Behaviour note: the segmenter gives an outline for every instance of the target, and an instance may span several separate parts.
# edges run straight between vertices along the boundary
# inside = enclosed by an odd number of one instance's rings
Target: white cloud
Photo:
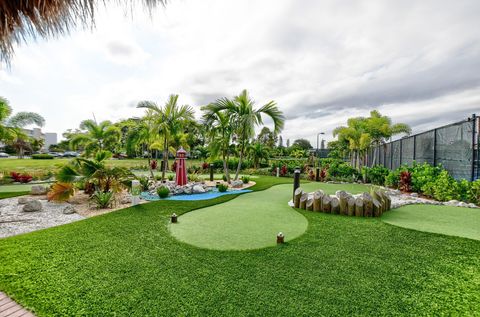
[[[259,104],[272,100],[276,101],[289,118],[283,133],[284,140],[305,137],[316,143],[315,135],[320,131],[330,133],[333,127],[343,124],[348,116],[367,115],[370,109],[376,108],[398,120],[412,124],[416,129],[427,128],[469,115],[478,104],[480,84],[480,32],[478,26],[480,4],[475,0],[455,1],[320,1],[264,1],[186,0],[169,2],[166,8],[158,8],[150,19],[143,9],[136,7],[131,15],[114,6],[99,10],[96,30],[80,30],[59,39],[24,45],[18,48],[10,71],[0,69],[0,94],[10,99],[15,110],[33,110],[42,113],[47,119],[47,129],[59,132],[77,126],[82,119],[90,118],[93,111],[99,120],[111,120],[142,114],[142,110],[131,108],[139,100],[147,99],[162,103],[170,93],[178,93],[182,103],[188,103],[196,108],[221,96],[233,96],[246,87]]]

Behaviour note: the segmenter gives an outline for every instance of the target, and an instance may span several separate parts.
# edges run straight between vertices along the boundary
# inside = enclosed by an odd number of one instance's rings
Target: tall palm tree
[[[184,133],[185,128],[188,123],[194,121],[194,111],[189,105],[178,105],[178,95],[170,95],[168,100],[163,107],[159,107],[156,103],[149,101],[140,101],[136,108],[143,108],[147,109],[146,115],[150,117],[153,122],[151,134],[152,133],[161,137],[162,141],[158,146],[163,152],[163,160],[162,181],[164,181],[166,172],[168,168],[169,147],[171,142],[175,140],[180,134]]]
[[[227,98],[219,99],[215,102],[201,108],[204,113],[202,117],[203,123],[207,130],[209,141],[210,154],[214,157],[221,155],[223,163],[224,173],[227,179],[227,182],[230,183],[230,176],[228,162],[232,152],[231,149],[233,133],[234,131],[232,122],[230,117],[226,110],[220,110],[225,102],[229,102]]]
[[[271,118],[274,124],[274,133],[277,134],[283,129],[285,118],[283,114],[279,109],[274,101],[269,102],[257,109],[255,109],[255,101],[249,97],[247,90],[243,90],[238,96],[236,96],[231,100],[226,98],[222,99],[222,102],[217,104],[216,109],[220,111],[225,109],[231,118],[234,126],[237,142],[239,146],[239,161],[234,179],[237,180],[239,175],[248,142],[255,134],[255,127],[263,124],[262,114]]]
[[[23,153],[26,148],[28,148],[26,141],[28,137],[23,130],[24,127],[32,124],[40,127],[44,126],[45,122],[44,118],[39,114],[32,112],[19,112],[12,116],[12,109],[7,99],[3,97],[0,97],[0,141],[13,144],[18,150],[20,157],[23,157]]]
[[[391,139],[394,135],[403,134],[409,135],[411,133],[411,129],[409,125],[401,123],[392,124],[392,120],[387,116],[382,116],[378,110],[374,110],[370,112],[370,117],[366,118],[366,124],[365,129],[369,134],[371,138],[375,153],[373,157],[372,166],[376,164],[376,159],[378,148],[381,144],[385,144],[387,140]]]
[[[146,149],[148,153],[147,159],[151,177],[153,180],[154,175],[151,163],[152,155],[152,151],[159,140],[159,135],[150,132],[154,129],[153,125],[152,115],[146,115],[142,120],[137,123],[137,125],[130,129],[128,134],[126,138],[126,147],[127,153],[133,153],[140,146],[142,150],[142,154]],[[150,113],[150,110],[146,111]]]
[[[72,148],[76,148],[79,146],[83,146],[87,157],[100,151],[108,150],[112,150],[120,140],[121,136],[121,130],[117,127],[107,120],[99,123],[93,120],[85,120],[81,122],[80,127],[84,132],[73,135],[70,141]]]

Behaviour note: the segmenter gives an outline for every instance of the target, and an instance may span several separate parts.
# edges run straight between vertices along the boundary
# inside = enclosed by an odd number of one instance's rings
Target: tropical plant
[[[163,185],[157,188],[157,195],[161,198],[165,198],[169,196],[170,192],[169,188],[167,186],[163,186]]]
[[[246,184],[248,184],[250,181],[250,177],[248,176],[242,176],[242,178],[241,178],[243,183]]]
[[[372,165],[376,165],[376,152],[381,144],[385,144],[386,141],[390,139],[394,136],[400,134],[404,134],[408,135],[411,133],[411,129],[409,125],[401,123],[392,124],[392,120],[388,116],[384,116],[380,114],[380,112],[376,110],[372,110],[370,113],[370,117],[365,118],[365,124],[364,128],[366,132],[370,137],[371,143],[375,146],[373,160]]]
[[[400,173],[399,189],[404,192],[410,192],[412,188],[411,183],[412,185],[412,175],[409,170],[405,170]]]
[[[58,182],[54,184],[53,184],[47,194],[47,197],[48,201],[54,201],[61,202],[66,201],[75,194],[75,187],[73,183],[68,183]]]
[[[255,104],[254,100],[249,97],[247,90],[243,90],[238,96],[236,96],[231,100],[227,98],[220,99],[209,106],[211,112],[216,113],[226,111],[226,114],[231,121],[239,148],[239,161],[234,179],[237,180],[241,168],[248,142],[254,135],[255,131],[255,127],[263,124],[263,120],[262,116],[265,115],[272,119],[274,126],[273,132],[277,134],[283,129],[285,118],[274,101],[271,101],[257,109],[254,108]]]
[[[175,152],[175,149],[169,149],[171,142],[179,142],[178,138],[184,133],[184,129],[189,123],[194,121],[194,109],[187,105],[178,106],[178,95],[171,95],[163,107],[159,107],[156,103],[148,101],[143,101],[138,104],[136,108],[143,108],[147,110],[146,115],[152,124],[150,133],[161,138],[161,142],[154,142],[151,146],[152,148],[162,150],[163,152],[163,160],[162,181],[164,181],[166,173],[168,169],[168,162],[169,152]]]
[[[362,156],[369,147],[371,143],[371,138],[366,129],[366,119],[362,117],[357,117],[353,118],[349,118],[347,121],[347,126],[342,126],[338,127],[333,130],[333,136],[338,138],[339,144],[344,144],[343,147],[348,146],[350,153],[351,161],[351,165],[355,167],[360,169],[362,165]]]
[[[100,151],[110,150],[114,150],[121,137],[121,130],[109,121],[103,121],[99,123],[93,120],[85,120],[81,122],[80,127],[81,132],[72,135],[70,141],[71,148],[77,148],[81,145],[84,149],[87,157]]]
[[[389,174],[389,170],[385,167],[380,165],[377,165],[370,168],[371,167],[365,167],[367,166],[362,167],[362,176],[364,179],[364,181],[370,183],[381,186],[385,184],[385,177]]]
[[[219,184],[218,187],[218,191],[221,192],[226,192],[228,189],[228,185],[224,184]]]
[[[249,145],[247,149],[247,153],[249,158],[253,161],[254,167],[255,169],[259,168],[259,165],[262,160],[268,160],[269,156],[269,152],[267,147],[262,144],[258,142],[255,143],[250,145]]]
[[[96,191],[91,198],[97,206],[98,208],[102,209],[111,207],[113,202],[113,195],[114,193],[110,191],[104,192],[100,191]]]

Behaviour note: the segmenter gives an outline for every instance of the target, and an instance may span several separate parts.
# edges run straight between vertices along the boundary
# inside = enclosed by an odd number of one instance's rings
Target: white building
[[[58,143],[57,138],[57,133],[47,132],[46,133],[42,132],[40,128],[35,128],[31,129],[23,129],[24,133],[28,136],[32,138],[34,138],[38,140],[44,140],[44,145],[41,150],[43,152],[47,152],[50,146],[51,145],[55,145]],[[0,144],[0,149],[4,147],[5,146],[1,141]]]

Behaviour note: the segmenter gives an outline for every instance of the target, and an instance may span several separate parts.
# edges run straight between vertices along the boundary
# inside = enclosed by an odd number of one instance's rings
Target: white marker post
[[[132,206],[138,205],[140,200],[141,186],[139,181],[137,180],[132,180],[132,186],[131,190],[132,198]]]
[[[279,167],[276,167],[276,177],[279,177],[280,169]]]

